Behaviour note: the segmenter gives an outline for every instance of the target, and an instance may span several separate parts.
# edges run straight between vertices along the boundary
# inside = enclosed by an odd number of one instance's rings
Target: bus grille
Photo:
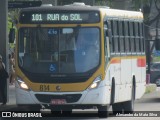
[[[35,94],[36,98],[41,102],[48,103],[50,103],[52,99],[65,99],[67,103],[71,103],[76,102],[79,100],[82,95],[83,94],[73,94],[59,95],[53,95],[39,94]]]

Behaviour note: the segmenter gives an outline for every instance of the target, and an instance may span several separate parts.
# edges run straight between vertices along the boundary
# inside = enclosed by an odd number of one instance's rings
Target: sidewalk
[[[146,84],[146,89],[145,94],[150,93],[156,91],[157,85],[152,83],[148,84]]]
[[[0,111],[5,111],[9,110],[9,111],[13,109],[14,112],[14,110],[17,106],[16,105],[16,98],[15,89],[15,85],[9,85],[9,94],[8,98],[9,102],[8,100],[7,105],[3,106],[0,106]]]
[[[9,100],[7,104],[8,105],[16,105],[16,97],[15,88],[15,84],[11,85],[9,85]]]

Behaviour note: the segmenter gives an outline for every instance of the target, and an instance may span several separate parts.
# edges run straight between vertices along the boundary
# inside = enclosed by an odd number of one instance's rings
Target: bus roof
[[[139,11],[129,11],[125,10],[111,9],[106,9],[100,8],[108,18],[112,18],[115,19],[113,18],[117,19],[116,18],[131,19],[143,20],[143,13]]]
[[[68,5],[66,6],[50,6],[36,7],[25,8],[21,10],[22,12],[29,11],[34,11],[32,12],[37,11],[48,11],[59,10],[63,10],[66,11],[64,10],[77,11],[91,11],[96,10],[94,11],[99,11],[99,8],[95,7],[87,6],[72,6],[72,7]]]

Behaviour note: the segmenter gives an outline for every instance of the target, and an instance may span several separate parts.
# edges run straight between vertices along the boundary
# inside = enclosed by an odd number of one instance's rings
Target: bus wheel
[[[112,105],[112,110],[114,115],[118,114],[122,114],[123,110],[123,104],[121,103],[116,103]]]
[[[133,113],[134,109],[134,102],[135,96],[134,87],[132,87],[132,91],[131,100],[126,102],[124,102],[123,106],[124,104],[124,113],[128,114],[129,113]]]
[[[109,106],[99,106],[98,109],[98,116],[101,118],[105,118],[109,116],[108,107]]]

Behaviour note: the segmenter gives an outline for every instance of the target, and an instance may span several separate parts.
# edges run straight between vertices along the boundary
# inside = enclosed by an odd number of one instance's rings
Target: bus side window
[[[135,32],[135,44],[136,50],[135,48],[137,54],[138,53],[140,52],[139,41],[139,32],[138,28],[139,30],[138,22],[135,22],[134,24],[135,30],[134,28]]]
[[[127,20],[125,23],[124,30],[125,28],[125,49],[126,53],[129,53],[130,52],[129,39],[128,27],[129,25]]]
[[[124,34],[124,23],[121,19],[121,21],[119,21],[119,33],[120,47],[120,52],[123,53],[125,52],[125,47]]]
[[[144,43],[143,30],[143,23],[140,23],[140,35],[141,47],[141,51],[143,54],[144,50]]]
[[[128,23],[128,33],[129,45],[129,51],[131,54],[131,28],[129,20]]]
[[[104,45],[105,49],[105,55],[107,62],[110,58],[110,46],[109,48],[110,44],[110,40],[109,42],[110,38],[111,34],[110,36],[111,32],[110,27],[110,21],[105,21],[104,24],[104,39],[105,47]]]
[[[111,49],[110,49],[112,54],[115,53],[115,49],[114,38],[114,33],[113,20],[111,20],[111,34],[110,43]]]
[[[113,22],[114,26],[113,24],[114,29],[113,27],[114,32],[113,30],[114,34],[113,35],[113,39],[115,47],[115,52],[116,54],[119,53],[119,37],[118,33],[119,35],[118,31],[118,27],[119,25],[118,20],[114,20]]]
[[[135,23],[131,22],[130,23],[130,40],[131,48],[131,52],[134,53],[135,51],[134,38],[134,33],[133,35],[134,29],[133,24]]]

